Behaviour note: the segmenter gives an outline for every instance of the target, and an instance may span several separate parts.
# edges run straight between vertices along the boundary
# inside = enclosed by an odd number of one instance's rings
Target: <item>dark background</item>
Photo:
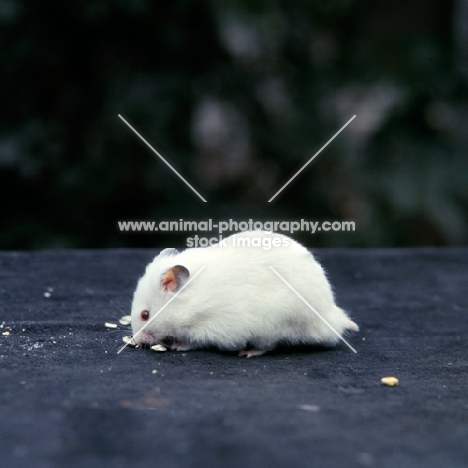
[[[296,236],[308,246],[385,246],[466,245],[468,240],[468,45],[468,8],[465,1],[414,0],[387,2],[339,0],[325,2],[277,1],[201,1],[97,0],[68,2],[43,0],[0,0],[1,75],[0,156],[1,217],[0,249],[32,249],[82,247],[149,247],[182,242],[183,237],[118,233],[117,220],[240,219],[354,220],[357,232]],[[205,205],[120,121],[120,113],[191,182],[208,201]],[[266,201],[355,113],[358,117],[272,204]]]

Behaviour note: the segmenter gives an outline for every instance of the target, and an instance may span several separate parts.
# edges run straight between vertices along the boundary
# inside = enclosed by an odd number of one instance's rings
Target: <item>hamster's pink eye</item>
[[[150,316],[150,312],[147,310],[143,310],[140,315],[142,320],[145,321],[147,321],[148,320]]]

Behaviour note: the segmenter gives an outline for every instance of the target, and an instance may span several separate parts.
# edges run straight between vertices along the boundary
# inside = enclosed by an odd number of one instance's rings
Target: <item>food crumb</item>
[[[154,351],[159,352],[163,352],[167,351],[167,348],[164,346],[160,344],[158,344],[151,346],[151,348]]]
[[[105,327],[114,329],[117,328],[117,324],[106,322],[105,325]]]
[[[316,405],[306,404],[302,404],[304,405],[299,405],[298,408],[299,409],[312,412],[318,412],[320,409],[320,407]]]
[[[391,386],[391,387],[395,386],[399,384],[399,380],[395,377],[391,376],[387,377],[383,377],[381,380],[381,383],[387,386]]]
[[[129,315],[125,315],[119,319],[119,323],[122,325],[130,325],[131,323],[131,316]]]
[[[136,342],[134,340],[132,336],[124,336],[122,339],[125,344],[132,347],[137,347]]]

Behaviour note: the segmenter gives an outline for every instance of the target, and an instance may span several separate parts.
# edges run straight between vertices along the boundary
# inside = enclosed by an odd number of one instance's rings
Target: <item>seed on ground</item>
[[[122,338],[124,343],[128,345],[128,346],[137,347],[137,345],[135,341],[132,336],[125,336]]]
[[[398,385],[399,381],[396,377],[390,376],[388,377],[384,377],[381,379],[381,383],[387,386],[391,386],[392,387]]]
[[[154,351],[159,352],[163,352],[167,351],[167,348],[164,346],[160,344],[158,344],[151,346],[151,348]]]
[[[125,315],[119,319],[119,323],[122,325],[130,325],[131,321],[131,316],[129,315]]]

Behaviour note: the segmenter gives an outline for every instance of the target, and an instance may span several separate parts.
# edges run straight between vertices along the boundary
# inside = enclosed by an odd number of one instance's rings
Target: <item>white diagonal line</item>
[[[323,318],[321,314],[316,311],[285,279],[271,266],[268,267],[289,287],[314,313],[333,331],[354,353],[358,352],[353,348],[349,342],[344,339],[342,335],[338,332]]]
[[[193,281],[205,268],[207,266],[203,266],[195,275],[190,278],[188,282],[184,284],[180,290],[167,302],[163,305],[153,317],[141,328],[140,329],[133,337],[134,338],[140,334],[159,314]],[[128,342],[125,345],[121,347],[117,353],[118,354],[119,354],[128,346]]]
[[[184,177],[175,169],[172,166],[164,157],[145,140],[141,134],[137,131],[118,113],[118,117],[138,136],[157,156],[177,175],[196,195],[204,202],[207,202]]]
[[[323,145],[315,155],[295,173],[293,177],[276,192],[274,196],[273,196],[267,201],[269,202],[273,201],[283,190],[285,188],[312,162],[314,158],[320,154],[338,135],[356,118],[356,114],[330,139],[328,141],[325,145]]]

